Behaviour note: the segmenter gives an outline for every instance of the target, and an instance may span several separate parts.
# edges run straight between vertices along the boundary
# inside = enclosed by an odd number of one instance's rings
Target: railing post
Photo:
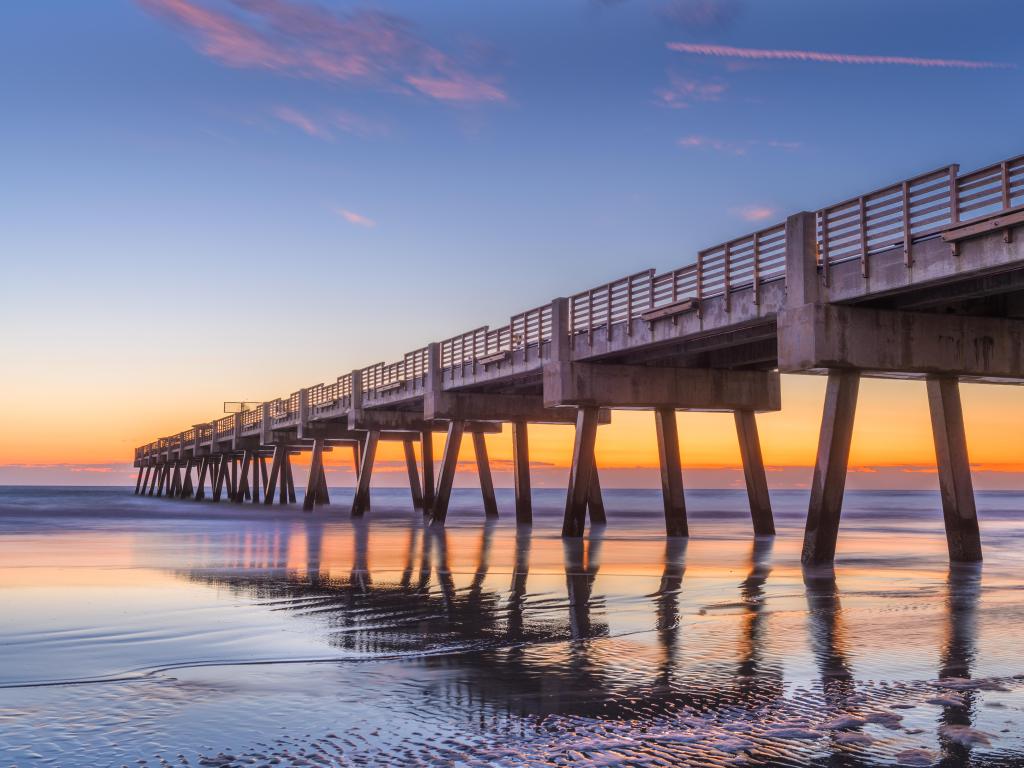
[[[865,197],[858,198],[859,228],[861,247],[861,276],[867,278],[869,274],[868,261],[868,244]]]
[[[753,302],[755,306],[760,306],[760,262],[761,258],[760,251],[760,232],[756,232],[753,236],[753,272],[752,295]]]
[[[786,305],[791,308],[817,302],[819,298],[819,283],[817,275],[816,236],[816,217],[814,213],[802,212],[789,216],[786,221],[785,235]]]
[[[731,311],[731,300],[730,296],[731,286],[731,244],[727,242],[724,247],[724,272],[723,276],[724,282],[724,298],[725,308],[727,313]]]
[[[908,181],[903,181],[902,186],[903,230],[904,242],[904,258],[905,266],[909,268],[913,265],[912,251],[911,210],[911,205]]]
[[[704,252],[699,250],[696,263],[696,288],[697,314],[699,318],[703,318],[703,268]]]

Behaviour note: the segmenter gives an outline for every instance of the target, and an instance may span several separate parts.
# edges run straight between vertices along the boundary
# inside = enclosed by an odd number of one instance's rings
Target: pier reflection
[[[970,684],[976,653],[977,606],[981,591],[981,563],[951,563],[946,584],[946,633],[940,654],[939,681],[953,689],[943,695],[942,709],[939,718],[938,739],[942,756],[940,766],[956,766],[970,764],[972,760],[972,728],[979,704],[977,690]]]

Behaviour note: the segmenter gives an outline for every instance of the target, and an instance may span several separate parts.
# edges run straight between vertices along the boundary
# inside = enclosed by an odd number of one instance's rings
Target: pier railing
[[[859,259],[862,276],[869,277],[871,255],[902,247],[907,268],[914,264],[914,243],[937,236],[945,230],[1005,212],[1024,211],[1024,158],[1023,154],[962,175],[958,165],[950,165],[820,209],[816,212],[818,265],[827,286],[832,266]],[[592,341],[595,330],[624,324],[627,334],[649,311],[689,302],[685,307],[701,314],[705,300],[723,296],[727,312],[734,293],[750,289],[750,302],[759,305],[762,285],[785,278],[786,228],[783,222],[699,251],[695,262],[661,274],[649,268],[570,296],[568,336],[587,334]],[[485,325],[439,342],[442,374],[470,364],[500,362],[519,350],[541,356],[542,345],[552,340],[553,326],[552,306],[548,304],[513,315],[507,324],[493,329]],[[428,367],[428,347],[420,347],[393,364],[381,363],[362,369],[362,394],[372,401],[393,392],[416,392],[424,385]],[[346,410],[352,403],[352,376],[346,373],[330,384],[317,384],[307,389],[310,416],[324,419]],[[136,459],[154,456],[195,442],[195,428],[137,447]],[[241,420],[241,431],[250,433],[262,427],[262,406],[217,420],[217,437],[233,434],[236,417]],[[271,402],[271,425],[291,424],[298,418],[299,392]],[[212,430],[200,429],[199,442],[210,440]]]

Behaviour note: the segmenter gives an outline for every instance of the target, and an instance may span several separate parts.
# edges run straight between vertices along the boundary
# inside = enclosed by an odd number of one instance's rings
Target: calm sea
[[[499,496],[502,518],[485,524],[476,491],[456,491],[445,530],[426,527],[403,490],[374,490],[369,516],[354,523],[342,502],[306,515],[300,509],[136,498],[125,489],[4,488],[0,490],[0,766],[667,765],[719,766],[1024,765],[1024,494],[978,494],[986,561],[979,567],[949,567],[936,493],[848,493],[835,570],[803,571],[798,560],[806,494],[774,493],[778,537],[754,540],[742,491],[688,492],[691,539],[665,540],[657,491],[606,491],[609,525],[569,544],[559,537],[562,493],[537,490],[533,530],[516,530],[510,493]],[[337,488],[332,497],[345,503],[351,492]]]

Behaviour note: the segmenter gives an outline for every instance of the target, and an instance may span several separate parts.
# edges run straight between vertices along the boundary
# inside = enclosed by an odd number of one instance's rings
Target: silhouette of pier
[[[330,502],[322,457],[332,449],[352,450],[357,480],[351,514],[366,514],[377,447],[381,439],[403,442],[413,502],[440,525],[445,522],[462,439],[468,434],[473,442],[486,516],[497,516],[485,436],[511,424],[517,523],[531,524],[528,423],[575,423],[576,433],[562,529],[564,537],[582,537],[587,522],[605,521],[594,451],[597,430],[614,408],[649,409],[655,414],[667,535],[688,535],[675,411],[733,412],[755,534],[771,535],[774,527],[755,413],[781,409],[779,372],[826,374],[828,380],[804,542],[804,563],[828,563],[834,559],[859,381],[862,376],[926,379],[949,556],[953,561],[978,561],[982,556],[958,382],[1019,383],[1024,375],[1024,155],[963,174],[954,164],[812,212],[793,213],[786,221],[699,252],[694,263],[661,274],[649,269],[518,314],[499,328],[482,327],[414,350],[396,362],[374,364],[136,448],[137,494],[203,499],[208,485],[213,500],[295,503],[291,455],[309,451],[312,466],[303,502],[306,509]],[[440,469],[436,473],[431,434],[447,433]]]

